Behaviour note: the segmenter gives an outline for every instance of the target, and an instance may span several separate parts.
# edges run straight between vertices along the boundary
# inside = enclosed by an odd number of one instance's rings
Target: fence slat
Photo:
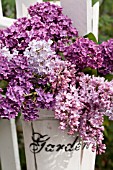
[[[84,148],[82,156],[81,165],[81,170],[94,170],[95,168],[95,162],[96,152],[92,152],[91,145],[89,149]]]
[[[0,158],[1,162],[2,170],[18,170],[22,169],[20,167],[19,155],[18,151],[17,136],[15,122],[14,120],[0,120]],[[1,0],[0,1],[0,29],[3,28],[10,26],[14,21],[14,20],[9,18],[3,17],[2,7]]]
[[[28,7],[36,2],[42,2],[42,0],[16,0],[16,10],[17,18],[25,16],[29,15],[28,14],[27,9]]]
[[[93,33],[98,41],[98,32],[99,18],[99,2],[98,2],[94,4],[93,9]]]
[[[61,0],[61,5],[63,8],[64,13],[70,17],[73,21],[73,25],[76,27],[79,32],[79,35],[82,36],[90,32],[92,32],[92,11],[91,0],[65,0]]]
[[[15,124],[15,120],[10,120],[12,121],[6,120],[0,120],[0,150],[1,160],[2,170],[18,170],[22,169],[20,167],[19,157],[17,141],[17,136]]]
[[[83,0],[87,3],[86,7],[87,5],[86,13],[87,11],[87,32],[86,33],[94,32],[93,31],[93,22],[92,24],[93,16],[93,11],[92,4],[92,0],[87,0],[89,1],[85,0]],[[85,11],[84,10],[84,12],[85,12]]]
[[[5,17],[1,17],[0,15],[0,29],[8,27],[12,25],[14,21],[15,21],[17,20]]]
[[[2,5],[1,0],[0,1],[0,16],[3,16],[2,7]]]

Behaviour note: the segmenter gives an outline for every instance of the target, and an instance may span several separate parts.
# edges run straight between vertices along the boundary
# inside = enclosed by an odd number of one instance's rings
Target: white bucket
[[[92,149],[86,147],[85,145],[82,145],[82,143],[78,138],[77,134],[72,136],[67,134],[67,131],[63,131],[58,128],[59,126],[59,121],[54,119],[53,114],[52,112],[49,112],[42,109],[40,119],[36,121],[32,122],[27,122],[23,121],[23,130],[25,145],[26,158],[27,166],[27,170],[94,170],[95,160],[95,153],[90,150]]]

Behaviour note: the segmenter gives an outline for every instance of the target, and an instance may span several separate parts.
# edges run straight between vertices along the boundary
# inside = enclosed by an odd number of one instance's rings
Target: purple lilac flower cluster
[[[69,130],[68,134],[74,134],[75,132],[79,132],[80,137],[85,141],[90,144],[93,144],[92,148],[95,149],[96,145],[98,145],[99,149],[97,152],[100,153],[104,152],[105,148],[105,144],[102,144],[104,127],[103,126],[103,115],[105,115],[109,116],[109,118],[113,120],[113,116],[112,112],[113,108],[113,81],[109,82],[103,77],[98,77],[87,75],[83,73],[78,73],[75,69],[75,65],[73,65],[69,61],[65,62],[65,66],[63,65],[56,66],[54,69],[55,71],[50,75],[50,80],[52,87],[56,93],[55,98],[55,103],[54,107],[55,117],[56,119],[60,120],[60,128],[64,131],[67,127]]]
[[[59,77],[61,76],[62,80],[62,86],[60,83],[60,88],[55,98],[56,99],[55,106],[55,118],[59,119],[60,121],[60,125],[61,129],[65,130],[67,127],[69,130],[69,134],[73,134],[76,132],[78,132],[83,141],[89,142],[89,144],[93,144],[93,148],[95,148],[95,142],[96,140],[96,145],[98,145],[100,149],[96,151],[99,153],[103,152],[105,148],[105,144],[102,144],[103,136],[103,131],[104,129],[102,125],[103,123],[103,115],[111,114],[111,119],[113,119],[112,115],[113,103],[113,91],[112,87],[113,85],[113,81],[111,82],[105,81],[105,79],[104,78],[96,77],[82,74],[80,75],[76,75],[75,80],[76,81],[76,85],[70,82],[70,84],[68,81],[68,87],[64,89],[63,79],[63,75],[59,75]],[[66,82],[65,77],[64,80]]]
[[[101,49],[100,46],[91,40],[90,40],[87,38],[77,38],[75,42],[69,46],[65,47],[63,53],[66,59],[67,58],[72,63],[76,65],[76,69],[79,71],[82,71],[84,68],[89,67],[95,69],[97,69],[101,67],[103,62],[103,58],[101,53]]]
[[[21,109],[22,105],[24,102],[24,94],[29,94],[31,89],[33,88],[31,83],[30,80],[32,78],[32,74],[29,69],[28,67],[27,58],[21,55],[15,56],[9,61],[8,62],[8,57],[5,57],[1,55],[0,58],[0,71],[1,69],[0,76],[0,83],[2,86],[0,105],[0,117],[2,118],[6,118],[10,119],[11,118],[15,118],[15,116],[17,116]]]
[[[102,67],[99,69],[99,72],[104,75],[113,73],[113,39],[111,39],[106,42],[104,42],[100,45],[101,49],[102,56],[104,60],[103,61]]]
[[[70,19],[62,13],[62,8],[53,4],[51,4],[48,2],[44,3],[41,3],[37,5],[31,6],[28,10],[31,17],[36,16],[40,18],[40,22],[41,21],[45,24],[47,29],[47,33],[49,38],[54,40],[55,41],[61,41],[62,43],[61,39],[64,39],[64,43],[66,41],[68,42],[69,39],[78,36],[78,33],[76,29],[72,26],[72,22],[71,19]],[[67,36],[67,40],[66,38]]]
[[[71,21],[67,16],[63,15],[62,10],[61,8],[48,2],[44,3],[36,3],[36,5],[30,7],[28,10],[31,17],[28,18],[24,17],[19,19],[10,27],[4,30],[0,30],[0,41],[2,44],[2,46],[6,46],[11,52],[12,54],[15,50],[18,50],[19,54],[23,54],[23,52],[26,48],[28,45],[28,43],[34,39],[37,40],[46,40],[51,39],[53,42],[52,46],[57,53],[61,50],[59,49],[62,48],[63,44],[67,44],[72,42],[72,38],[75,39],[78,35],[77,29],[73,27]]]
[[[92,150],[98,148],[96,152],[100,153],[104,152],[106,145],[102,144],[103,138],[103,129],[104,131],[103,123],[104,115],[107,115],[111,119],[113,119],[112,109],[113,111],[113,81],[108,82],[104,77],[97,77],[83,73],[83,69],[87,68],[96,69],[99,74],[104,75],[112,72],[112,62],[113,40],[110,40],[99,45],[86,38],[80,38],[76,29],[73,27],[70,19],[62,13],[62,8],[61,8],[48,2],[44,3],[37,3],[33,6],[30,6],[28,10],[30,15],[29,19],[25,17],[19,19],[10,27],[0,31],[0,118],[5,118],[9,119],[14,118],[20,113],[23,115],[25,120],[29,121],[38,119],[39,115],[38,113],[40,109],[47,109],[53,111],[56,119],[60,120],[60,128],[64,131],[67,127],[69,135],[77,132],[82,140],[88,144],[92,144]]]

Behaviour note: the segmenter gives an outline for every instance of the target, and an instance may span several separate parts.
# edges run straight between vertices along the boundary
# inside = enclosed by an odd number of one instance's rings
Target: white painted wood
[[[61,6],[61,5],[60,1],[50,1],[50,3]]]
[[[79,35],[82,36],[89,33],[90,32],[92,32],[92,11],[91,0],[65,0],[61,0],[61,5],[63,8],[64,14],[68,15],[72,20],[73,21],[73,25],[76,27],[79,32]]]
[[[91,145],[89,149],[84,148],[86,149],[83,150],[81,164],[81,170],[94,170],[95,168],[95,164],[96,152],[92,152],[91,147]]]
[[[42,2],[42,0],[16,0],[16,8],[17,18],[23,17],[24,16],[28,16],[27,8],[31,5],[37,2]]]
[[[98,41],[98,32],[99,18],[99,2],[98,2],[94,4],[93,9],[93,33]]]
[[[15,121],[13,120],[0,120],[0,154],[2,170],[19,170],[21,169],[20,166],[19,154],[18,149],[17,138],[17,134],[16,130]],[[15,20],[9,18],[3,17],[2,10],[1,0],[0,1],[0,29],[10,26]]]
[[[93,11],[92,4],[92,0],[85,0],[83,1],[87,3],[87,10],[85,11],[87,14],[87,33],[89,33],[93,31],[93,22],[92,24],[93,16]]]
[[[0,29],[5,28],[11,26],[14,22],[15,21],[17,20],[5,17],[1,17],[0,15]]]
[[[15,124],[15,120],[0,120],[0,152],[1,158],[2,170],[20,170],[20,166],[19,157],[17,141],[17,137]]]
[[[2,7],[2,5],[1,0],[0,1],[0,16],[3,16]]]

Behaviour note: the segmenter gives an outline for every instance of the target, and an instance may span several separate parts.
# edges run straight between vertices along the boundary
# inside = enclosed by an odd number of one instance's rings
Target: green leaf
[[[95,69],[93,69],[89,67],[86,68],[81,71],[84,72],[86,74],[93,75],[97,76],[97,70]]]
[[[62,60],[66,61],[64,60],[66,60],[62,52],[58,52],[58,54],[61,56]]]
[[[92,0],[92,6],[97,2],[100,0]]]
[[[107,74],[106,76],[105,74],[105,79],[109,81],[111,81],[113,78],[113,74]]]
[[[103,125],[106,127],[109,127],[110,123],[109,125],[109,118],[106,116],[104,116],[104,121]]]
[[[84,38],[87,38],[97,43],[99,42],[97,40],[93,33],[90,33],[86,35],[85,34]]]
[[[22,114],[20,113],[22,112],[19,112],[17,117],[20,118]]]
[[[104,131],[104,136],[108,138],[108,132],[105,128]]]
[[[0,88],[4,89],[8,86],[8,82],[5,80],[0,80]]]

